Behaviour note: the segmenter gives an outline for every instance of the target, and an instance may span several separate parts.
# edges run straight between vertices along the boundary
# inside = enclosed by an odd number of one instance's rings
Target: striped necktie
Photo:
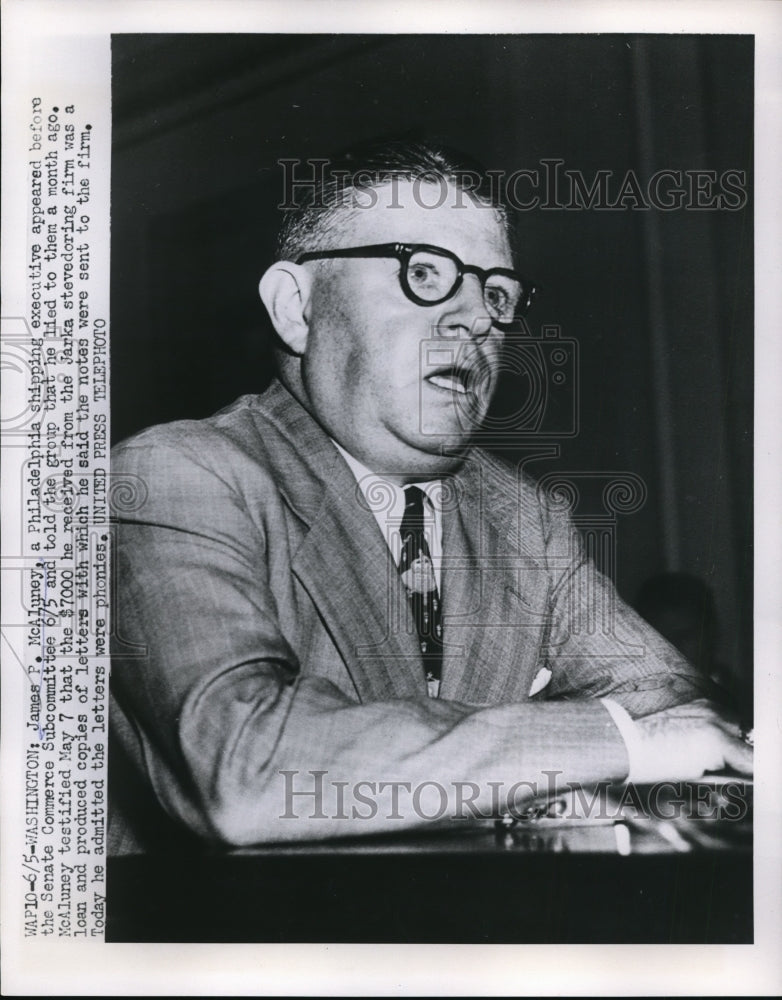
[[[433,566],[424,528],[424,511],[425,493],[417,486],[407,486],[405,490],[405,509],[400,529],[402,548],[399,569],[410,603],[419,639],[429,697],[438,697],[442,667],[442,610]]]

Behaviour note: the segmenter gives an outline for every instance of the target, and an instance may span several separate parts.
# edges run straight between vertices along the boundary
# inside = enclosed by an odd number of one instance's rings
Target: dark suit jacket
[[[115,448],[112,487],[126,509],[118,514],[118,601],[113,669],[110,851],[147,849],[170,820],[197,835],[233,845],[403,828],[417,820],[388,819],[384,809],[373,820],[340,819],[332,782],[433,781],[471,781],[483,788],[490,781],[540,780],[543,769],[556,769],[573,782],[624,777],[628,771],[625,746],[599,697],[609,695],[639,716],[694,697],[694,673],[672,648],[620,602],[609,582],[596,572],[566,516],[539,494],[535,484],[480,449],[447,481],[443,520],[443,598],[445,645],[441,698],[428,700],[412,618],[396,566],[349,468],[327,436],[282,386],[275,382],[262,397],[245,397],[209,420],[176,423],[151,429]],[[327,771],[319,820],[285,819],[282,770],[298,772],[296,787],[314,787],[310,770]],[[531,700],[529,691],[542,668],[552,673],[548,685]],[[302,799],[300,813],[310,815],[314,801]]]

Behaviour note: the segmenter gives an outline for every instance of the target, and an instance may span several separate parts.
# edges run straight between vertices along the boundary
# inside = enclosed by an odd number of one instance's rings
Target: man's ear
[[[282,261],[274,264],[264,273],[259,284],[259,293],[279,337],[294,354],[301,356],[305,351],[309,329],[309,305],[311,286],[311,275],[303,266],[287,261]]]

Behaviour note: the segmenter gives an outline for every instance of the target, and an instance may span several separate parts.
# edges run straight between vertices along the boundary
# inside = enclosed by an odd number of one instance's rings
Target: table
[[[107,941],[486,943],[752,943],[752,828],[750,807],[744,815],[719,819],[634,817],[628,808],[620,819],[567,819],[555,811],[506,827],[491,821],[460,825],[444,832],[398,835],[293,845],[277,845],[234,851],[209,850],[109,859]]]

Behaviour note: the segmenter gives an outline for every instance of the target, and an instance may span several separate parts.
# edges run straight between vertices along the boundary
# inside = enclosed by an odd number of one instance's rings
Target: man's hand
[[[753,762],[752,749],[741,739],[739,725],[723,717],[712,703],[703,698],[634,720],[638,739],[630,749],[630,772],[628,780],[638,783],[647,783],[666,780],[696,780],[708,771],[717,771],[728,768],[748,776],[752,774]]]

